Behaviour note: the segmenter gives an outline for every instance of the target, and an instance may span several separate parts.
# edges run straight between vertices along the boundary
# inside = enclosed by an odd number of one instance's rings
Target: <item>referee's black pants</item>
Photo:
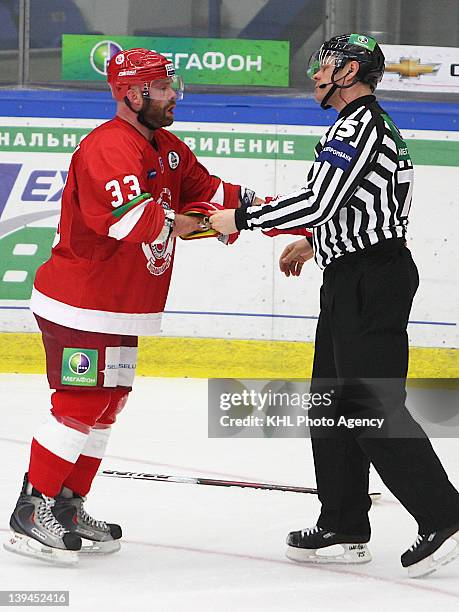
[[[322,507],[318,523],[320,527],[344,534],[371,534],[368,513],[372,502],[367,494],[370,461],[386,485],[418,522],[420,534],[450,526],[459,521],[459,494],[450,482],[427,437],[405,407],[405,385],[408,366],[407,324],[413,298],[420,278],[410,252],[399,239],[391,239],[378,244],[360,253],[343,256],[325,268],[321,296],[321,310],[317,328],[311,391],[325,393],[333,387],[331,406],[311,409],[309,417],[333,417],[335,424],[341,414],[347,418],[382,416],[386,423],[381,431],[364,427],[310,427],[318,491]]]

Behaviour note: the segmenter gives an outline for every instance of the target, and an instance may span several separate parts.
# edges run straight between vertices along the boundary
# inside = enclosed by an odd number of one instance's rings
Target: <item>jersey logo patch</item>
[[[325,144],[316,161],[322,162],[327,161],[333,166],[338,167],[345,172],[357,154],[357,149],[349,144],[339,140],[333,139]]]
[[[156,177],[157,176],[157,172],[156,169],[152,169],[147,171],[147,179],[151,179]]]
[[[163,243],[142,243],[142,249],[147,260],[147,268],[150,273],[155,276],[160,276],[170,268],[172,262],[172,258],[174,239],[168,239]],[[162,206],[166,210],[172,210],[172,195],[170,189],[166,187],[164,187],[156,201],[158,205]]]
[[[175,151],[170,151],[168,154],[168,162],[171,169],[174,170],[177,168],[180,162],[180,158],[179,154]]]
[[[173,244],[174,240],[170,239],[165,242],[153,244],[147,243],[142,243],[142,249],[147,260],[147,268],[150,273],[155,276],[160,276],[170,268],[172,261]]]

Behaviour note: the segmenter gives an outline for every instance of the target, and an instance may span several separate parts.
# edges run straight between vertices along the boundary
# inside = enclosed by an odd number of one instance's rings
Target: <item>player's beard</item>
[[[147,107],[143,109],[143,115],[150,125],[154,126],[155,129],[168,126],[172,124],[174,120],[173,114],[169,112],[175,106],[175,102],[170,102],[166,104],[153,100],[149,100],[149,103]]]

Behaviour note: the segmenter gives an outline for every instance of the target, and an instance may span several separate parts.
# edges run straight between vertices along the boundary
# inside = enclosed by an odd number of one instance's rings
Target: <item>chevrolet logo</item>
[[[427,74],[435,74],[439,69],[441,64],[421,64],[419,58],[415,59],[401,57],[399,63],[390,63],[386,64],[385,69],[386,72],[395,73],[399,74],[401,78],[419,77],[420,75]]]

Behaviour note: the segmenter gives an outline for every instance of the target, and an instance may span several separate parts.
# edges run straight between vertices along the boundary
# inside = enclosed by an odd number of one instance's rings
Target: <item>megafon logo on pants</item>
[[[90,62],[91,66],[98,74],[106,76],[107,74],[107,67],[110,60],[114,55],[123,50],[123,48],[117,43],[109,40],[105,40],[96,44],[92,49],[90,53]]]
[[[62,357],[61,384],[65,385],[80,386],[97,386],[98,361],[98,351],[94,349],[64,348]]]
[[[81,374],[85,374],[89,369],[91,365],[90,359],[85,353],[81,352],[77,352],[72,355],[69,359],[69,366],[72,371],[76,374],[80,375]]]

